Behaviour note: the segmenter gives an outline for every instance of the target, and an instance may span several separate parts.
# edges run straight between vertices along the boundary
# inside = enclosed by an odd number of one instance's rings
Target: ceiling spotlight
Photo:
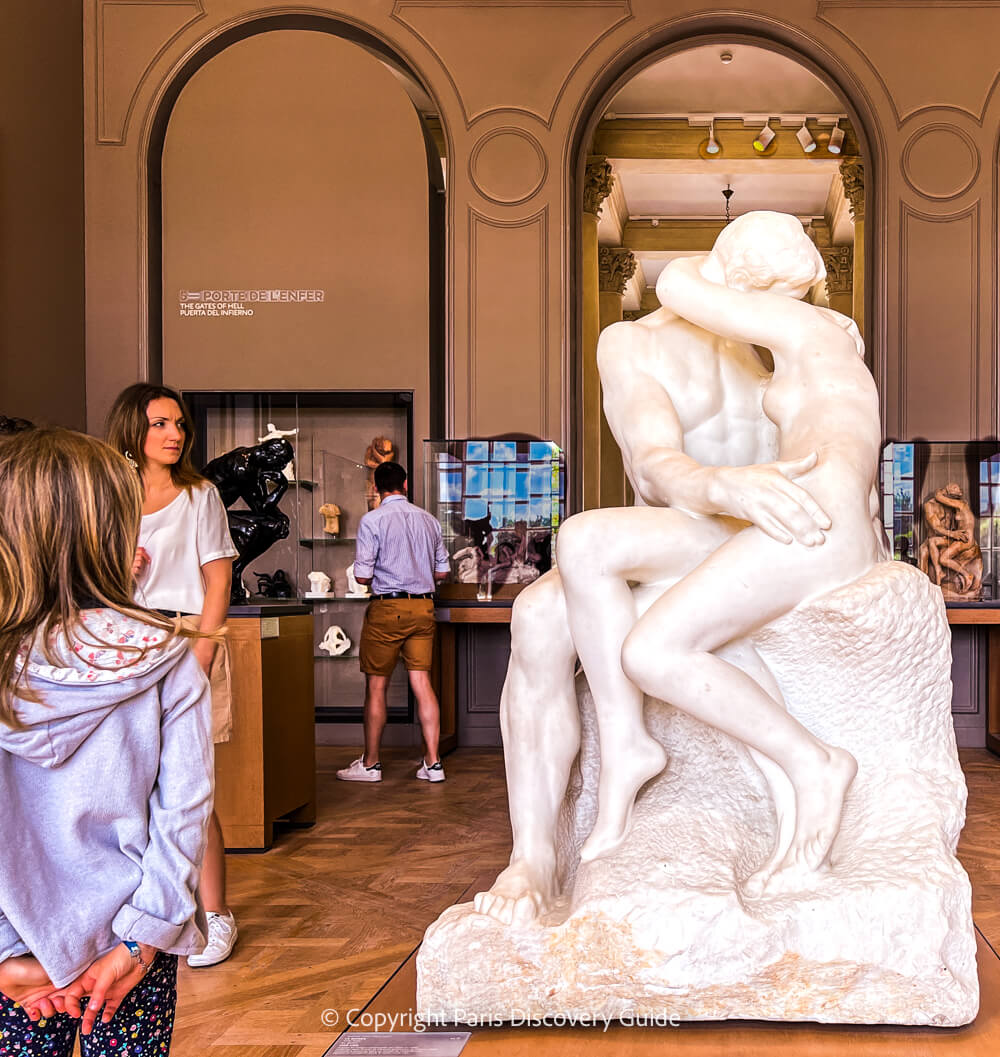
[[[719,154],[721,149],[719,144],[715,138],[714,127],[714,118],[709,124],[709,133],[707,143],[705,147],[706,152],[711,155]]]
[[[830,137],[827,148],[830,153],[835,154],[839,154],[842,152],[845,135],[844,130],[839,127],[839,118],[831,131]]]
[[[770,127],[768,118],[763,127],[753,141],[753,149],[760,153],[764,152],[775,138],[775,133]]]
[[[804,152],[808,154],[816,150],[817,145],[815,140],[809,131],[804,120],[802,125],[796,133],[796,136]]]

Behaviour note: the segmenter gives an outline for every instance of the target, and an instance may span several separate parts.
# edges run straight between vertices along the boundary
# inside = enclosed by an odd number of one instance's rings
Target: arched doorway
[[[868,339],[878,333],[871,320],[873,262],[870,236],[865,223],[866,201],[871,202],[876,166],[865,121],[848,95],[825,69],[789,45],[737,31],[679,37],[621,61],[598,82],[582,108],[571,156],[573,191],[579,204],[571,252],[576,283],[572,298],[573,487],[577,507],[608,506],[631,501],[631,491],[622,473],[620,454],[603,417],[595,354],[600,331],[618,319],[639,317],[659,307],[653,288],[660,271],[672,257],[707,252],[729,216],[764,208],[798,215],[827,262],[828,283],[813,297],[856,320]],[[868,363],[880,381],[883,367],[881,346],[868,340]]]
[[[324,120],[306,129],[292,104],[280,132],[297,122],[304,132],[299,142],[274,154],[294,158],[300,172],[287,168],[284,179],[290,196],[302,193],[301,170],[318,169],[311,191],[316,203],[310,223],[308,203],[294,217],[284,254],[290,259],[295,236],[316,249],[314,274],[327,279],[306,284],[327,287],[328,304],[340,304],[327,312],[331,351],[361,361],[372,352],[363,317],[378,331],[381,321],[405,316],[404,330],[419,338],[424,358],[424,413],[416,424],[430,436],[443,433],[445,406],[445,171],[448,139],[435,102],[413,70],[387,44],[355,25],[319,15],[290,14],[255,19],[233,26],[209,40],[183,63],[159,98],[146,130],[146,205],[147,375],[162,377],[169,319],[177,312],[175,292],[166,294],[164,223],[164,151],[178,106],[212,70],[212,64],[230,63],[240,48],[255,48],[264,55],[263,41],[313,40],[330,44],[326,73],[348,64],[382,81],[381,89],[392,95],[393,120],[407,122],[404,132],[411,148],[404,167],[419,183],[420,232],[413,231],[410,221],[397,226],[397,236],[407,244],[391,251],[394,233],[387,230],[386,211],[368,207],[377,189],[361,170],[368,166],[385,186],[401,159],[368,157],[362,166],[358,157],[378,136],[352,143],[350,137],[365,116],[378,126],[379,110],[366,98],[345,93],[335,100],[308,99],[309,70],[292,69],[288,77],[271,81],[274,97],[295,99],[294,88],[319,113],[327,102]],[[260,110],[269,108],[267,80],[278,72],[260,55],[245,65],[247,93]],[[242,224],[245,231],[282,208],[281,191],[255,205],[251,216],[232,217],[225,238]],[[410,284],[408,314],[399,310],[390,264],[417,273]],[[241,151],[255,136],[254,125],[236,95],[229,99],[235,122],[242,122],[246,134],[233,140]],[[251,238],[231,247],[236,258],[266,260],[274,246],[254,246]],[[280,368],[287,363],[288,347],[277,345],[277,332],[266,339],[279,354],[274,364],[280,388]],[[359,388],[358,384],[317,376],[310,388]],[[259,176],[260,161],[268,154],[262,150],[243,170],[248,183]],[[330,260],[349,261],[353,272],[332,273],[324,264],[324,251]],[[343,191],[352,184],[366,193],[363,209]],[[358,239],[359,222],[368,220],[378,237]],[[348,318],[355,317],[354,333],[344,330],[345,342],[337,347],[336,336]],[[283,286],[277,264],[270,283],[260,276],[258,286]],[[386,362],[391,361],[389,330],[379,338]],[[311,357],[317,362],[322,351],[314,335]],[[292,324],[292,341],[302,337],[301,328]],[[404,387],[386,376],[382,387]],[[330,188],[326,204],[320,193],[324,184]],[[301,378],[287,388],[304,388]],[[220,164],[232,161],[220,150]],[[275,180],[282,182],[279,165],[275,167]]]

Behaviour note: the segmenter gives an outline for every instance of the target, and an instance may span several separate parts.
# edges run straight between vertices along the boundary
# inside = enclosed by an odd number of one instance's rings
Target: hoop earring
[[[130,451],[126,450],[124,453],[125,458],[133,469],[137,472],[139,471],[139,467],[137,462],[133,455]]]

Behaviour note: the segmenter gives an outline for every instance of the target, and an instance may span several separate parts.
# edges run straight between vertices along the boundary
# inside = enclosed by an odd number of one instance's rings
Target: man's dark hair
[[[407,474],[404,468],[396,462],[387,461],[380,464],[375,468],[373,477],[376,489],[381,493],[402,492],[407,478]]]

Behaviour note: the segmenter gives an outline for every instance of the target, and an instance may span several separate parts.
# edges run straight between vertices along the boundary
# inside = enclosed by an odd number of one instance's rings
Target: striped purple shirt
[[[412,504],[402,494],[390,494],[384,498],[380,506],[364,515],[358,525],[354,575],[364,578],[373,577],[372,590],[377,594],[404,592],[415,594],[432,593],[435,587],[434,572],[449,572],[450,566],[439,523],[431,514]]]

